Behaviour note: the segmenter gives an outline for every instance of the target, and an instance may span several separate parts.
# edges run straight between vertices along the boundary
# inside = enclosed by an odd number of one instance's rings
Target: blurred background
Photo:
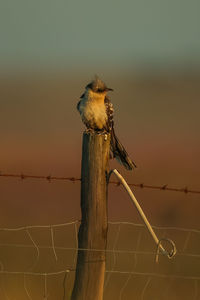
[[[137,165],[137,169],[129,173],[115,161],[111,161],[110,167],[118,169],[128,182],[170,186],[179,188],[200,189],[200,141],[199,137],[200,125],[199,113],[200,109],[200,21],[199,17],[200,3],[195,0],[106,1],[55,1],[49,0],[37,1],[9,1],[1,0],[0,6],[0,169],[2,173],[17,173],[76,177],[80,177],[82,135],[84,127],[76,110],[76,105],[86,85],[97,73],[109,87],[115,90],[110,94],[115,110],[115,121],[116,133]],[[0,182],[1,199],[0,228],[61,223],[80,219],[80,183],[31,180],[8,179],[1,177]],[[159,226],[172,226],[198,229],[200,224],[199,212],[200,200],[198,195],[135,188],[134,193],[152,224]],[[130,221],[136,223],[142,222],[122,187],[110,186],[108,204],[109,220]],[[167,299],[191,299],[191,292],[199,300],[200,294],[189,285],[184,285],[185,290],[181,289],[185,280],[179,282],[179,291],[174,284]],[[10,299],[28,299],[13,287],[13,280],[2,278],[2,286],[6,286]],[[16,270],[15,264],[18,260],[14,249],[0,248],[0,252],[6,263],[6,253],[10,253],[12,264],[9,270]],[[142,294],[134,294],[134,281],[127,288],[121,299],[140,299]],[[118,299],[111,294],[117,291],[111,287],[106,299]],[[198,252],[200,241],[198,237],[192,250]],[[155,299],[156,290],[153,295],[146,294],[144,299]],[[192,273],[197,265],[196,261],[189,264]],[[132,237],[129,232],[122,233],[129,241]],[[154,265],[147,272],[155,272]],[[2,291],[1,299],[7,299]],[[119,248],[125,243],[119,241]],[[50,295],[49,299],[58,299]],[[160,294],[156,299],[163,299]],[[161,271],[165,272],[166,264]],[[181,248],[186,241],[185,236]],[[169,270],[171,262],[167,262]],[[11,241],[6,237],[5,242]]]

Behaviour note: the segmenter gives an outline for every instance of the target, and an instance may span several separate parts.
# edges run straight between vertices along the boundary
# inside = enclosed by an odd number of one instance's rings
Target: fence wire
[[[192,294],[190,299],[198,300],[200,295],[199,291],[200,287],[200,247],[198,247],[200,240],[200,230],[194,229],[174,227],[165,227],[153,226],[155,230],[169,235],[175,239],[181,238],[181,243],[177,241],[179,243],[177,257],[173,261],[168,264],[166,258],[160,254],[161,258],[158,267],[155,267],[155,260],[156,250],[153,244],[149,243],[148,235],[143,224],[136,224],[132,222],[115,222],[109,221],[108,244],[106,251],[107,257],[106,274],[104,292],[104,299],[112,299],[127,300],[132,299],[136,289],[139,289],[139,296],[133,299],[150,299],[151,292],[154,291],[155,298],[164,299],[166,298],[155,294],[155,282],[162,282],[167,292],[169,299],[172,292],[180,282],[188,282],[185,286],[189,286]],[[43,299],[70,299],[70,295],[76,266],[76,261],[77,251],[102,251],[102,249],[78,249],[77,233],[80,220],[73,220],[73,221],[60,224],[38,225],[32,225],[15,228],[0,228],[0,240],[7,239],[6,243],[0,242],[0,298],[9,300],[20,299],[35,299],[35,288],[31,287],[31,282],[36,278],[37,282],[42,281]],[[21,266],[17,269],[10,264],[6,256],[10,249],[15,256],[17,252],[21,260],[25,252],[27,256],[30,250],[34,260],[31,266],[28,270]],[[11,284],[16,276],[20,277],[22,282],[20,286],[20,297],[14,297]],[[60,245],[63,240],[58,239],[59,233],[65,233],[67,229],[74,238],[67,241],[68,245]],[[37,235],[42,231],[46,233],[48,245],[39,243]],[[58,288],[60,297],[54,298],[51,289],[53,281],[55,285],[59,282]],[[12,242],[13,237],[17,238],[16,234],[24,234],[18,238],[26,241],[23,243]],[[48,258],[47,264],[43,270],[41,270],[41,262],[44,258]],[[68,258],[70,253],[73,253],[68,264],[64,262],[63,257]],[[124,242],[124,235],[129,235],[129,241]],[[138,281],[138,285],[132,283]],[[115,284],[115,290],[112,288]],[[38,288],[41,294],[41,289]],[[110,295],[114,293],[112,297]]]
[[[21,173],[17,174],[13,174],[5,173],[0,172],[0,177],[15,178],[22,179],[20,180],[31,179],[41,179],[50,182],[55,180],[62,181],[80,182],[82,178],[70,177],[64,177],[48,175],[47,176],[41,175],[32,175]],[[165,184],[160,186],[156,185],[152,185],[141,183],[128,183],[129,186],[132,186],[143,189],[144,188],[148,189],[152,189],[166,191],[177,192],[181,192],[187,194],[200,194],[200,190],[196,190],[190,189],[187,186],[180,188],[169,187],[168,184]],[[109,181],[109,184],[112,184],[116,186],[120,186],[122,182],[116,181]]]
[[[159,264],[155,264],[156,252],[155,246],[149,238],[144,225],[131,222],[109,221],[108,242],[106,251],[106,267],[104,291],[104,300],[114,299],[119,300],[139,299],[143,300],[158,299],[162,300],[173,299],[189,299],[196,300],[200,299],[200,230],[188,228],[152,226],[154,230],[158,232],[161,237],[168,236],[176,241],[178,250],[176,257],[169,263],[159,252]],[[77,251],[102,251],[102,249],[88,249],[78,248],[78,232],[79,220],[71,220],[73,221],[57,224],[20,226],[14,228],[4,227],[0,228],[0,299],[10,300],[21,299],[54,299],[69,300],[71,294],[76,267]],[[75,182],[80,182],[81,178],[67,177],[20,174],[12,174],[0,173],[0,177],[11,178],[17,178],[23,181],[27,179],[38,179],[50,182],[55,180]],[[200,194],[200,190],[192,190],[187,187],[179,188],[170,187],[166,184],[162,186],[150,185],[142,183],[128,183],[134,187],[195,194]],[[57,236],[68,228],[70,234],[63,239]],[[41,231],[45,232],[47,243],[41,242],[40,236]],[[115,181],[108,182],[118,187],[122,183]],[[27,257],[28,267],[22,264]],[[17,235],[21,234],[18,242]],[[56,292],[52,291],[52,286]]]

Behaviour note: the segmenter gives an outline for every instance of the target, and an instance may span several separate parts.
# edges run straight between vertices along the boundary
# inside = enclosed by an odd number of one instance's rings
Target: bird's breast
[[[79,111],[81,115],[83,122],[86,123],[90,126],[89,127],[96,129],[94,128],[102,129],[106,126],[107,118],[106,108],[104,103],[104,99],[103,101],[83,99],[82,100],[80,104]]]

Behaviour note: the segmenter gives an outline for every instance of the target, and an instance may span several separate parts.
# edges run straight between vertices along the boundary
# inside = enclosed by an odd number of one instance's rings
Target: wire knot
[[[168,259],[171,259],[176,255],[177,251],[175,243],[170,239],[166,238],[161,238],[158,243],[157,246],[156,255],[155,259],[157,264],[158,262],[158,260],[160,251],[161,249],[161,251],[164,255],[168,257]],[[169,251],[164,248],[161,243],[163,241],[165,241],[169,243],[171,247],[171,250]]]

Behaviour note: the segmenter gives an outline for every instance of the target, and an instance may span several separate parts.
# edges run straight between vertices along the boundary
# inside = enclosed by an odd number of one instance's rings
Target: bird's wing
[[[81,100],[77,103],[77,109],[80,113],[80,108]],[[85,93],[83,93],[80,97],[80,99],[83,99],[85,95]]]
[[[76,107],[79,112],[80,110],[79,111],[81,100],[77,103],[77,107]]]
[[[109,96],[106,96],[104,101],[105,107],[106,105],[107,121],[107,125],[106,123],[107,127],[106,129],[108,132],[112,132],[111,131],[114,125],[114,121],[113,120],[114,116],[114,112],[113,105],[108,97]]]
[[[111,145],[110,158],[111,158],[115,157],[120,163],[124,165],[126,169],[131,170],[135,167],[136,167],[135,163],[131,160],[128,154],[123,146],[115,134],[114,127],[114,123],[113,119],[114,115],[114,111],[113,106],[109,98],[106,95],[104,102],[105,103],[108,120],[107,121],[107,126],[106,130],[111,133]]]
[[[80,97],[80,98],[84,98],[85,97],[85,93],[83,93]]]

